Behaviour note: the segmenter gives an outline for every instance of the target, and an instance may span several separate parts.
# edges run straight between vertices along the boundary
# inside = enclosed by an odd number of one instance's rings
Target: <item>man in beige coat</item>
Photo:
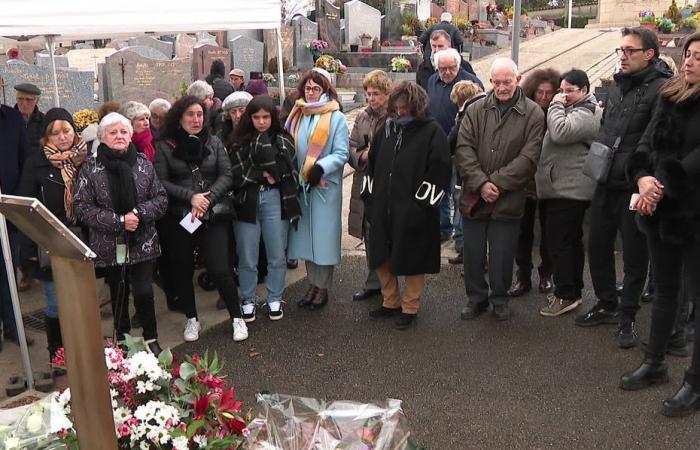
[[[455,155],[455,162],[463,181],[464,280],[468,302],[460,314],[463,320],[473,319],[486,310],[490,300],[496,320],[508,320],[511,315],[508,292],[512,279],[513,262],[517,246],[519,223],[524,211],[526,196],[525,189],[536,171],[544,132],[544,116],[540,107],[524,95],[518,85],[520,78],[516,64],[508,58],[498,58],[492,64],[490,75],[493,90],[484,98],[470,105],[460,127]],[[489,256],[488,267],[488,283],[485,278],[487,247]]]

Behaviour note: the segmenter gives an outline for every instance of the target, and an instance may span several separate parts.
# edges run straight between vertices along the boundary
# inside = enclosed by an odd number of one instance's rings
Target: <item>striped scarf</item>
[[[304,181],[308,180],[308,174],[310,170],[319,158],[329,138],[332,113],[340,109],[339,104],[335,100],[330,101],[324,100],[313,103],[307,103],[302,99],[296,100],[296,102],[289,115],[285,125],[286,130],[293,136],[298,148],[300,147],[298,140],[298,130],[303,116],[320,115],[320,118],[310,137],[304,162],[301,172]]]
[[[67,219],[72,223],[75,223],[75,217],[73,209],[73,192],[74,182],[79,168],[87,156],[87,145],[81,141],[69,149],[64,151],[58,149],[50,144],[46,144],[43,149],[45,156],[54,167],[60,169],[65,188],[64,189],[64,205]]]

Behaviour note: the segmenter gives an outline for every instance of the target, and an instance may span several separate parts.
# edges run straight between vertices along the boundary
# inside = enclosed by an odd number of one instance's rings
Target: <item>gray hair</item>
[[[451,38],[449,34],[445,30],[439,29],[434,31],[433,31],[430,36],[430,41],[435,41],[439,39],[439,38],[443,38],[447,40],[447,42],[451,44]]]
[[[171,108],[171,104],[168,100],[161,98],[156,98],[149,104],[148,108],[151,112],[155,109],[161,109],[165,111],[167,111]]]
[[[143,104],[139,102],[133,101],[129,101],[121,106],[119,113],[131,121],[135,120],[139,117],[144,115],[150,119],[151,114],[150,109]]]
[[[509,69],[513,71],[515,77],[519,76],[519,71],[517,65],[511,58],[505,57],[500,57],[495,59],[492,63],[489,74],[492,75],[496,70],[503,69]]]
[[[97,134],[99,140],[102,141],[107,130],[115,125],[120,124],[126,127],[129,131],[129,135],[132,136],[133,134],[133,128],[130,120],[123,116],[123,115],[116,112],[113,112],[108,114],[100,121]]]
[[[189,95],[194,96],[202,100],[206,99],[208,97],[213,97],[214,93],[212,86],[202,80],[198,80],[189,85],[186,94]]]
[[[441,21],[447,22],[451,22],[453,17],[452,18],[452,14],[448,12],[443,12],[440,17]]]
[[[461,65],[461,56],[457,50],[452,48],[448,48],[440,51],[433,54],[433,63],[434,67],[438,68],[440,58],[445,57],[449,57],[454,59],[455,63],[458,67]]]

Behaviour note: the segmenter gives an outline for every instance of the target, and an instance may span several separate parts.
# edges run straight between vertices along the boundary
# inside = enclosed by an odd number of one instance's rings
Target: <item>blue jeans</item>
[[[47,305],[46,306],[45,313],[46,317],[51,318],[58,318],[58,307],[55,288],[55,285],[53,281],[47,280],[43,282]]]
[[[281,301],[283,295],[287,268],[286,263],[286,251],[289,222],[281,218],[281,198],[279,189],[271,189],[258,192],[258,198],[256,214],[256,224],[236,220],[234,227],[237,249],[240,292],[242,303],[258,302],[256,291],[258,275],[257,267],[259,254],[259,245],[261,234],[264,240],[266,253],[268,273],[266,279],[266,285],[268,293],[267,303]]]

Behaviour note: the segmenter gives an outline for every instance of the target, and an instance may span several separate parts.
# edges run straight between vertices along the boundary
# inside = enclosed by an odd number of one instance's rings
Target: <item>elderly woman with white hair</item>
[[[167,195],[156,174],[154,167],[143,154],[139,153],[131,140],[133,133],[131,121],[117,113],[110,113],[101,120],[98,131],[100,142],[96,156],[91,157],[82,165],[75,187],[73,206],[77,219],[89,229],[89,243],[96,255],[95,266],[105,269],[107,282],[110,288],[116,338],[119,342],[131,328],[128,312],[128,301],[130,290],[133,296],[136,315],[142,325],[144,338],[147,348],[156,355],[161,351],[157,339],[157,330],[152,283],[152,263],[161,254],[155,222],[165,214],[168,202]]]
[[[155,159],[155,148],[153,145],[153,135],[150,128],[150,123],[151,113],[149,108],[144,104],[134,101],[129,101],[122,105],[119,112],[125,117],[130,120],[133,130],[132,141],[140,153],[143,153],[149,161],[153,162]]]
[[[150,121],[150,126],[151,132],[155,140],[159,139],[164,126],[167,113],[171,109],[171,104],[168,100],[161,98],[157,98],[150,102],[148,107],[151,116]]]

